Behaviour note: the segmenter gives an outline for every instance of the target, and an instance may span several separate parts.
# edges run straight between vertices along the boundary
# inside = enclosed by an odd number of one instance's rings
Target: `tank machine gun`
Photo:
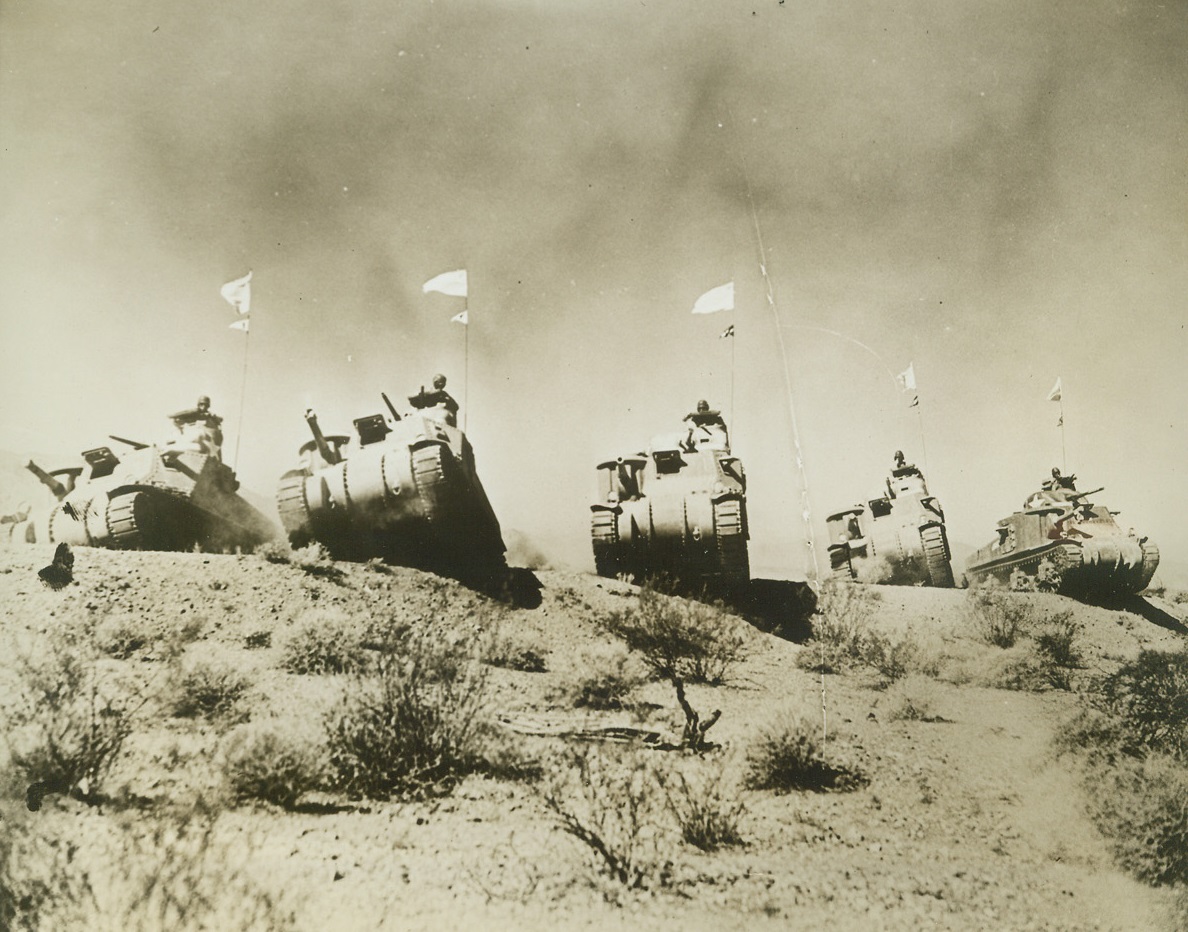
[[[1022,509],[998,521],[996,539],[975,552],[967,561],[966,576],[972,584],[994,579],[1018,591],[1049,591],[1088,601],[1107,601],[1143,591],[1150,583],[1160,560],[1159,548],[1146,537],[1123,531],[1114,519],[1118,512],[1090,500],[1105,487],[1079,493],[1071,487],[1071,478],[1056,488],[1050,481],[1026,499]]]

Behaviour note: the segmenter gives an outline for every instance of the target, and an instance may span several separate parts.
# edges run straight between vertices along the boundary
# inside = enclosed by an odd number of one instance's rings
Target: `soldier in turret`
[[[221,460],[221,449],[223,438],[221,427],[222,418],[210,411],[211,399],[203,394],[197,400],[196,407],[178,412],[170,416],[179,436],[174,444],[190,448]]]
[[[458,403],[446,390],[447,378],[441,374],[436,374],[432,379],[433,392],[426,392],[423,386],[421,390],[417,395],[409,396],[409,402],[416,409],[438,408],[442,413],[444,422],[450,426],[456,426],[456,416],[459,409]]]
[[[687,414],[683,420],[690,423],[684,446],[689,453],[695,450],[698,443],[717,440],[724,449],[729,449],[729,443],[727,426],[719,411],[710,409],[707,401],[703,399],[697,402],[696,410]]]

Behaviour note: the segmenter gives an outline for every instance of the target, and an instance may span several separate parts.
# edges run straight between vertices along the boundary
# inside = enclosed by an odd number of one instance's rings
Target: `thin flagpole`
[[[233,461],[233,471],[237,470],[240,440],[242,432],[246,390],[246,382],[248,367],[248,350],[251,330],[249,319],[248,328],[244,333],[244,353],[241,380],[239,414],[236,432],[236,440]]]
[[[463,431],[466,432],[468,428],[468,414],[469,408],[468,403],[469,365],[468,361],[469,333],[469,324],[468,301],[469,283],[467,289],[467,295],[464,301],[464,312],[465,316],[464,333],[464,370],[463,393]]]
[[[921,445],[922,456],[925,474],[930,474],[928,462],[922,413],[922,406],[919,399],[918,391],[915,396],[916,400],[916,408]]]
[[[732,330],[729,338],[731,350],[730,385],[730,428],[734,430],[735,398],[735,352],[736,330]]]
[[[1059,399],[1060,413],[1059,419],[1060,423],[1062,451],[1062,472],[1067,472],[1067,464],[1066,445],[1064,417],[1063,398],[1063,391],[1062,391]]]

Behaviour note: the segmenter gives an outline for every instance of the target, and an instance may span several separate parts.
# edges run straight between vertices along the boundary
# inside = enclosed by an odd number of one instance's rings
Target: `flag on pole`
[[[468,311],[464,310],[451,318],[451,322],[455,322],[464,325],[468,325]]]
[[[1048,401],[1061,401],[1062,397],[1062,385],[1061,378],[1058,377],[1055,384],[1046,397]]]
[[[692,309],[692,314],[705,314],[734,309],[734,283],[732,281],[712,289],[701,295],[696,301]]]
[[[735,334],[735,329],[733,324],[725,329],[720,335],[720,338],[724,338],[733,337]]]
[[[229,329],[238,330],[248,332],[249,328],[250,318],[245,317],[229,325]]]
[[[904,392],[912,391],[916,391],[916,382],[914,372],[914,363],[910,363],[907,368],[896,376],[896,381]]]
[[[220,293],[223,298],[234,307],[238,314],[244,315],[249,313],[251,296],[250,289],[250,283],[253,273],[249,271],[245,276],[228,282],[221,286]]]
[[[435,292],[457,297],[466,297],[468,293],[468,284],[467,271],[463,269],[442,273],[425,282],[422,289],[424,293]]]

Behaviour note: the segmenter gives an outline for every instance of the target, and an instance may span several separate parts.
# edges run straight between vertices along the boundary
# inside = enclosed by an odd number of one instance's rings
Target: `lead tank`
[[[60,543],[128,550],[185,551],[196,549],[215,552],[249,549],[277,535],[272,522],[236,493],[239,485],[232,468],[222,463],[220,419],[201,407],[171,416],[179,436],[158,445],[110,437],[131,449],[118,455],[107,445],[82,452],[85,465],[46,471],[30,460],[26,467],[52,492],[55,502],[46,508],[35,508],[8,525],[10,540],[31,543]]]
[[[1132,530],[1124,531],[1115,520],[1116,512],[1089,499],[1104,488],[1082,493],[1075,490],[1075,476],[1064,477],[1054,468],[1053,477],[1026,499],[1021,510],[998,521],[996,538],[975,552],[967,562],[966,576],[972,584],[994,579],[1016,590],[1054,592],[1087,601],[1104,602],[1139,593],[1149,585],[1159,563],[1159,547]]]
[[[748,536],[744,470],[741,460],[732,454],[725,425],[718,414],[699,406],[702,419],[690,414],[691,426],[686,434],[658,435],[647,450],[605,461],[597,466],[598,499],[591,507],[592,543],[596,569],[600,576],[633,578],[666,577],[684,584],[714,590],[735,590],[749,583]]]
[[[477,474],[471,444],[456,424],[456,405],[444,391],[422,392],[409,398],[412,410],[401,416],[386,395],[382,395],[392,418],[376,413],[354,420],[355,436],[323,434],[312,410],[305,413],[313,438],[299,448],[300,465],[281,476],[277,492],[278,510],[292,546],[299,547],[317,540],[337,559],[364,560],[374,558],[475,582],[487,581],[506,570],[505,549],[498,521]]]
[[[923,474],[915,465],[906,463],[902,453],[897,451],[894,466],[886,482],[886,495],[831,515],[827,519],[831,566],[834,577],[877,583],[907,584],[949,588],[954,586],[950,551],[942,509],[938,500],[929,494]]]

